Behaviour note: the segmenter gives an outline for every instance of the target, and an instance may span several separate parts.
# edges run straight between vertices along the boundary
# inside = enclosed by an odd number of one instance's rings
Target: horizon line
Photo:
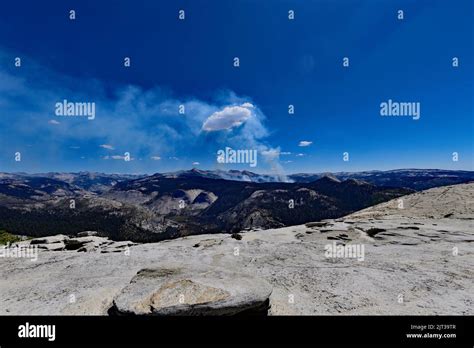
[[[304,172],[294,172],[289,174],[275,173],[268,172],[264,173],[255,172],[250,170],[242,169],[229,169],[225,170],[221,169],[201,169],[193,167],[189,169],[180,169],[173,171],[144,173],[146,172],[108,172],[84,170],[78,171],[55,171],[33,172],[18,171],[14,172],[10,171],[0,171],[0,174],[22,174],[33,175],[55,173],[75,174],[86,173],[90,173],[110,175],[145,175],[150,176],[158,174],[174,174],[174,173],[190,171],[227,172],[233,171],[240,172],[248,172],[259,175],[276,176],[286,176],[306,174],[324,174],[353,173],[376,172],[410,171],[420,171],[424,170],[435,171],[468,172],[474,172],[474,169],[454,169],[432,168],[398,168],[381,170],[377,169],[346,171],[326,171]]]

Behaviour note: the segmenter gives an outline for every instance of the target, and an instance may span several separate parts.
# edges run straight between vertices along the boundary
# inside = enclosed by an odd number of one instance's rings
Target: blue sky
[[[409,168],[474,169],[473,50],[473,3],[469,0],[380,1],[376,0],[302,1],[241,0],[145,1],[28,1],[19,0],[3,4],[0,13],[0,171],[89,171],[144,173],[162,172],[195,167],[203,169],[244,169],[260,172],[309,172]],[[245,164],[217,164],[216,152],[227,147],[258,150],[258,167],[252,168]],[[55,116],[55,104],[64,100],[75,102],[95,102],[96,119]],[[380,116],[380,103],[390,99],[401,102],[420,102],[421,118]],[[131,67],[123,67],[123,57],[131,57]],[[350,67],[342,67],[342,57],[350,57]],[[178,20],[179,9],[185,10],[185,21]],[[295,20],[288,20],[288,10],[295,10]],[[22,57],[22,67],[15,67],[15,57]],[[459,67],[452,67],[452,57],[459,57]],[[70,9],[76,10],[76,20],[69,20]],[[131,154],[132,161],[122,160],[125,151]],[[396,12],[404,10],[404,20],[398,20]],[[241,60],[238,68],[233,66],[234,56]],[[289,104],[294,105],[295,114],[288,114]],[[457,162],[452,160],[452,152],[460,154]],[[185,105],[185,114],[179,114],[179,105]],[[14,161],[16,152],[21,152],[21,161]],[[343,161],[343,152],[349,152],[349,161]]]

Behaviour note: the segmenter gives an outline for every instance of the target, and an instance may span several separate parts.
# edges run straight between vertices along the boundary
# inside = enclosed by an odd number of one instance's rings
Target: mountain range
[[[286,177],[278,175],[263,175],[245,171],[206,171],[194,169],[187,171],[149,175],[132,175],[93,173],[89,172],[29,174],[25,173],[0,173],[0,228],[15,234],[35,237],[59,234],[73,235],[85,231],[96,231],[102,236],[117,240],[129,240],[137,242],[150,242],[196,234],[225,232],[232,233],[243,230],[276,228],[343,216],[358,210],[420,190],[435,187],[474,181],[474,172],[462,171],[406,169],[402,170],[349,173],[295,174]]]
[[[341,181],[352,179],[362,180],[378,186],[399,187],[404,187],[413,189],[418,191],[436,187],[469,182],[474,179],[474,171],[432,169],[400,169],[384,171],[372,170],[374,171],[348,172],[303,173],[299,173],[287,175],[279,174],[259,174],[248,171],[231,170],[227,171],[219,170],[202,170],[194,169],[190,171],[182,171],[173,173],[165,174],[168,177],[175,177],[195,175],[210,178],[261,183],[271,182],[309,183],[324,177],[331,177]]]

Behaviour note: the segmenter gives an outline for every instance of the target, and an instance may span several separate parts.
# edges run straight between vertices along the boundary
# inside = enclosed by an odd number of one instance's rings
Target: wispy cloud
[[[31,61],[27,68],[23,68],[21,78],[4,68],[11,56],[3,54],[0,48],[0,100],[4,117],[0,118],[0,139],[10,135],[15,142],[4,141],[7,151],[14,153],[18,147],[35,142],[35,147],[30,150],[30,156],[55,160],[69,156],[63,149],[78,148],[78,155],[88,157],[88,165],[93,165],[93,160],[108,159],[123,159],[111,155],[103,157],[100,149],[111,151],[118,149],[136,158],[142,158],[154,169],[152,162],[159,160],[172,167],[189,165],[190,160],[202,163],[212,163],[218,150],[227,146],[237,149],[254,149],[263,154],[264,161],[259,162],[259,166],[267,164],[274,168],[279,166],[275,150],[266,140],[270,133],[266,124],[266,116],[250,98],[237,95],[231,91],[219,91],[211,101],[205,101],[194,98],[178,98],[158,87],[146,90],[136,86],[117,86],[105,93],[106,89],[100,81],[71,78],[60,75]],[[61,127],[51,127],[59,122],[53,119],[56,103],[65,99],[81,102],[95,102],[97,111],[95,119],[79,118],[64,118],[61,122]],[[28,79],[23,77],[41,75],[43,79]],[[180,105],[185,105],[185,114],[179,114]]]
[[[312,143],[312,141],[300,141],[298,145],[300,147],[307,147],[311,145]]]
[[[115,149],[112,145],[106,144],[102,144],[98,146],[101,146],[99,147],[110,150],[114,150]]]

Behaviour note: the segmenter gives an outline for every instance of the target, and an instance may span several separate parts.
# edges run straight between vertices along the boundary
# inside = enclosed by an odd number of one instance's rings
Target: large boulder
[[[168,267],[140,270],[127,286],[114,298],[113,307],[109,310],[109,314],[150,315],[230,315],[243,314],[266,315],[269,308],[269,298],[272,292],[272,287],[265,281],[248,275],[231,273],[221,269],[203,270],[184,269],[172,266]]]

